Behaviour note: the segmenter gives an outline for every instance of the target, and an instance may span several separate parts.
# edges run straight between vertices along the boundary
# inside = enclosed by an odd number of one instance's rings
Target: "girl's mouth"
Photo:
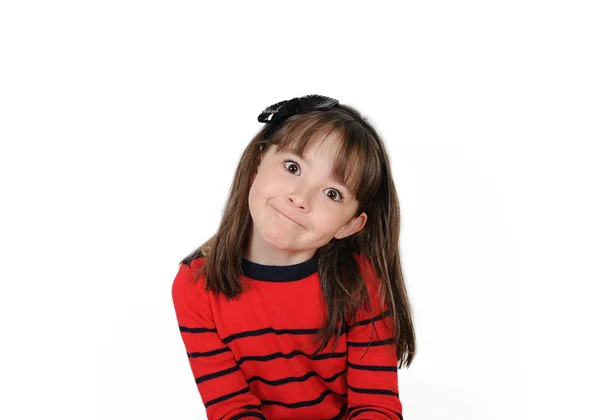
[[[287,216],[282,212],[278,210],[278,209],[273,206],[272,206],[275,210],[276,211],[283,217],[291,221],[301,227],[303,227],[303,226],[299,224],[299,223]]]

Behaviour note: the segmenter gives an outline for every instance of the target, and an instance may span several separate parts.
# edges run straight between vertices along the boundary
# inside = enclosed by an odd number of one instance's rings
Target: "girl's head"
[[[289,257],[297,263],[311,258],[319,248],[331,241],[347,240],[350,236],[361,231],[368,221],[365,205],[369,201],[370,193],[381,177],[381,172],[368,169],[380,167],[376,139],[368,139],[369,131],[350,114],[341,108],[326,110],[291,116],[277,127],[270,126],[256,137],[249,147],[258,150],[248,196],[248,207],[253,223],[253,229],[247,245],[255,251],[246,249],[246,255],[255,255],[258,249],[269,249],[270,261],[286,261]]]
[[[182,261],[186,263],[202,255],[207,257],[196,278],[206,274],[206,289],[234,298],[244,291],[241,279],[243,257],[258,255],[270,265],[288,265],[306,261],[316,254],[319,275],[328,311],[327,322],[317,335],[324,340],[317,352],[323,349],[332,335],[341,333],[341,326],[348,315],[353,316],[358,308],[370,304],[366,286],[359,272],[354,254],[361,254],[371,262],[380,281],[379,294],[381,302],[389,306],[396,336],[398,360],[405,358],[408,367],[414,354],[415,342],[408,299],[403,280],[399,252],[400,213],[398,200],[385,147],[375,129],[353,108],[330,99],[328,109],[296,109],[267,122],[246,147],[238,164],[220,225],[216,234]]]
[[[378,227],[377,220],[369,221],[370,215],[378,202],[387,208],[386,199],[381,190],[386,184],[384,177],[389,177],[388,164],[383,145],[376,132],[353,108],[340,104],[329,109],[308,111],[267,123],[246,148],[237,171],[231,194],[234,202],[245,203],[237,208],[239,219],[252,219],[250,235],[244,237],[244,256],[256,254],[256,250],[267,250],[271,260],[302,262],[312,257],[319,248],[332,242],[330,246],[349,246],[359,252],[369,236],[368,230]]]

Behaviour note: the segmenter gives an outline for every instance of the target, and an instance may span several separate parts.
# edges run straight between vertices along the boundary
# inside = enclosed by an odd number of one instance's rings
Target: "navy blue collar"
[[[277,282],[287,282],[300,280],[310,276],[317,272],[317,253],[310,259],[301,263],[286,266],[266,265],[259,264],[248,260],[242,256],[242,274],[245,276],[255,280]]]

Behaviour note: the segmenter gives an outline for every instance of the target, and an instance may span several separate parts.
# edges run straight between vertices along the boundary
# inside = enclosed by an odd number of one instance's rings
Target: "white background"
[[[597,404],[598,380],[597,309],[599,206],[600,29],[597,2],[570,1],[268,2],[169,2],[168,1],[50,2],[7,1],[0,4],[0,208],[1,274],[0,417],[4,419],[201,419],[205,414],[178,330],[170,294],[179,261],[215,232],[240,154],[261,125],[255,118],[266,106],[285,99],[317,92],[358,108],[377,127],[388,149],[401,206],[401,256],[417,334],[417,355],[411,367],[398,373],[405,420],[600,418]]]

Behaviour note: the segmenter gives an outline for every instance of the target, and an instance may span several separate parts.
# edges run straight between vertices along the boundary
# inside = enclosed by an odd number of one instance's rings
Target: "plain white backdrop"
[[[600,419],[596,403],[598,366],[597,326],[599,205],[599,14],[595,1],[275,2],[4,1],[0,6],[0,235],[1,419],[203,419],[205,411],[190,370],[172,305],[171,286],[180,260],[215,232],[240,154],[261,125],[256,118],[266,105],[312,93],[331,96],[360,110],[377,127],[388,149],[401,207],[401,257],[417,334],[417,354],[411,368],[399,370],[399,390],[406,420]]]

